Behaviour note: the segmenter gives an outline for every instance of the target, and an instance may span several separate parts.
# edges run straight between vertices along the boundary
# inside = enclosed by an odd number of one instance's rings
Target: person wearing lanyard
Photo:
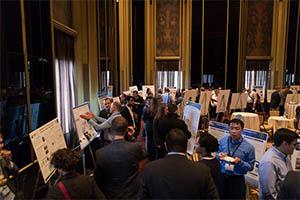
[[[255,161],[255,151],[253,146],[242,137],[242,132],[244,127],[244,123],[240,118],[235,118],[230,121],[230,135],[223,137],[220,141],[220,147],[218,157],[221,163],[221,171],[220,196],[223,199],[245,199],[246,191],[245,179],[244,175],[249,171],[253,170],[254,165]]]

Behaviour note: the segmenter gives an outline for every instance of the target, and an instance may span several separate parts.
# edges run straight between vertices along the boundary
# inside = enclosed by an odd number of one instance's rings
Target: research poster
[[[191,154],[193,153],[195,145],[196,138],[198,130],[199,123],[201,111],[201,105],[197,103],[195,103],[189,102],[184,108],[183,116],[183,120],[184,120],[187,126],[189,131],[191,132],[192,136],[189,140],[188,144],[188,148],[187,152]]]
[[[58,150],[60,149],[67,148],[65,140],[64,135],[62,132],[60,124],[57,118],[37,129],[29,134],[32,145],[37,158],[40,169],[45,183],[47,183],[50,178],[54,174],[55,170],[50,164],[50,160],[53,153]]]
[[[227,108],[228,101],[230,93],[230,90],[220,90],[218,96],[217,100],[217,104],[216,113],[225,112]]]
[[[131,86],[130,85],[129,90],[132,96],[133,91],[138,91],[138,87],[136,86]]]
[[[246,174],[246,181],[252,185],[258,187],[259,176],[258,175],[258,164],[266,150],[267,142],[268,138],[268,134],[263,132],[254,131],[249,129],[244,129],[242,134],[243,136],[248,142],[254,146],[255,152],[255,160],[254,169]],[[216,122],[211,121],[209,124],[209,133],[211,134],[219,140],[224,136],[229,134],[229,127],[227,124]]]
[[[73,109],[73,114],[77,131],[79,142],[81,149],[84,149],[96,136],[96,132],[92,126],[87,122],[87,120],[81,118],[80,115],[84,114],[90,111],[89,109],[89,105],[88,103],[84,103],[84,104],[78,106],[74,108]]]
[[[208,114],[210,99],[211,101],[212,92],[210,91],[201,91],[200,96],[200,98],[199,103],[200,103],[202,107],[201,108],[201,115],[203,116]]]
[[[247,106],[247,100],[248,94],[244,93],[233,93],[231,99],[230,109],[233,110],[237,109],[241,109],[241,110],[246,108]]]
[[[154,97],[155,95],[155,86],[153,85],[144,85],[142,86],[143,96],[142,96],[145,100],[146,98],[146,94],[148,87],[150,90],[153,94]]]
[[[195,102],[195,101],[197,94],[197,89],[191,89],[193,90],[189,90],[185,91],[184,96],[184,101],[186,102],[190,101]]]

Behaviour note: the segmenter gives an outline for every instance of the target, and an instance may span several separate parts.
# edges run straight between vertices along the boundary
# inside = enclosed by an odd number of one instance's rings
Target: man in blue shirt
[[[220,147],[218,157],[221,163],[221,171],[220,196],[223,199],[245,199],[246,191],[245,179],[244,175],[249,171],[253,170],[254,165],[255,161],[255,151],[253,146],[242,137],[242,132],[244,127],[244,123],[241,119],[235,118],[230,121],[230,135],[223,137],[220,141]]]
[[[265,153],[260,161],[259,166],[259,181],[260,193],[259,195],[260,199],[276,199],[281,185],[285,178],[288,172],[292,170],[291,160],[287,156],[293,154],[294,149],[297,143],[298,135],[294,132],[288,129],[282,128],[277,131],[274,135],[274,145]]]

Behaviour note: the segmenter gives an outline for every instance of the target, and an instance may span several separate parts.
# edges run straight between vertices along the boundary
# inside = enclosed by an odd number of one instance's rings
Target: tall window
[[[63,132],[66,133],[67,139],[66,137],[68,143],[72,142],[70,139],[70,133],[73,133],[74,128],[74,124],[72,118],[72,109],[75,105],[75,81],[74,74],[75,76],[74,69],[74,38],[60,31],[56,30],[55,33],[55,53],[56,57],[55,64],[56,76],[56,80],[57,92],[56,90],[57,97],[57,101],[58,117],[60,122],[62,126]]]
[[[182,88],[182,71],[179,70],[179,63],[181,63],[177,60],[161,60],[157,61],[157,84],[158,88],[170,87],[174,88],[174,87],[178,88]]]

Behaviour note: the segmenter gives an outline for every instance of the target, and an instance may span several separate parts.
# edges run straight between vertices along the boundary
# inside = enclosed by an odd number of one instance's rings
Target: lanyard
[[[230,146],[229,142],[230,143],[229,139],[230,141],[230,136],[227,141],[228,147],[228,156],[229,156],[233,157],[235,153],[240,146],[243,141],[243,137],[242,140],[236,147],[232,153],[231,155],[231,151],[230,148],[231,150]]]

